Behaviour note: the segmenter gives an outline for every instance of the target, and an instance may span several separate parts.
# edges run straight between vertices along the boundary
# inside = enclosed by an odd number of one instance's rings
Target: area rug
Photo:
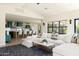
[[[48,53],[39,48],[34,47],[30,48],[28,48],[20,44],[19,45],[9,46],[0,48],[0,56],[52,56],[52,53]]]

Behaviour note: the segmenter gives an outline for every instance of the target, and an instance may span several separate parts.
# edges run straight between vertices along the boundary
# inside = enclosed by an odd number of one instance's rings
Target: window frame
[[[61,33],[60,31],[62,31],[60,29],[64,30],[63,31],[68,28],[66,27],[68,26],[64,25],[61,27],[61,23],[62,21],[66,21],[67,20],[63,20],[61,21],[52,21],[52,26],[51,24],[52,30],[52,32],[49,31],[50,25],[49,27],[49,23],[48,25],[47,29],[48,27],[48,33],[50,33],[54,32],[54,28],[56,28],[58,31],[59,32],[55,31],[59,34],[67,34],[64,32]],[[58,22],[58,26],[54,26],[54,22]]]

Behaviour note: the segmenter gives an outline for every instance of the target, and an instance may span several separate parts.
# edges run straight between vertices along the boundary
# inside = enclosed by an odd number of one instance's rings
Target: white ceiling
[[[17,21],[27,22],[34,23],[38,23],[38,24],[42,22],[40,20],[42,19],[38,19],[38,22],[36,18],[34,18],[23,16],[16,15],[10,14],[6,14],[6,20],[10,20]]]
[[[48,17],[49,18],[54,16],[59,15],[63,13],[70,12],[72,11],[79,10],[79,4],[75,3],[76,4],[68,3],[40,3],[38,6],[37,3],[26,3],[22,4],[24,3],[20,3],[18,4],[0,4],[0,6],[3,5],[14,7],[19,8],[25,9],[23,10],[29,9],[35,12],[44,17]],[[17,17],[18,16],[18,20],[19,19],[22,19],[22,17],[19,17],[18,15],[17,15],[16,17],[12,15],[8,15],[7,17],[11,19],[12,18],[10,17],[15,18],[17,19]],[[24,17],[23,16],[24,21],[25,19],[29,19],[30,20],[31,19],[32,21],[33,18],[26,17],[28,18]]]
[[[28,8],[42,15],[43,16],[47,16],[45,17],[49,16],[48,17],[55,15],[56,15],[67,12],[79,9],[79,4],[75,3],[74,4],[70,3],[41,3],[38,5],[35,3],[28,3],[23,5],[24,9],[27,9]],[[45,9],[46,8],[48,9]]]

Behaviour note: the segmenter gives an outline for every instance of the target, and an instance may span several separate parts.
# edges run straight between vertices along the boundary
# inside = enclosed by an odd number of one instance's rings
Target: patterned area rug
[[[0,48],[0,56],[52,56],[52,53],[48,53],[39,48],[34,47],[32,48],[26,48],[25,46],[18,44],[20,45],[17,45],[5,47]]]

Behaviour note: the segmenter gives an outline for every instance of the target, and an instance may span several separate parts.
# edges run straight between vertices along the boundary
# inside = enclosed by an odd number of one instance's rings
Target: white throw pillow
[[[49,33],[47,33],[47,38],[50,38],[51,40],[51,34]]]

